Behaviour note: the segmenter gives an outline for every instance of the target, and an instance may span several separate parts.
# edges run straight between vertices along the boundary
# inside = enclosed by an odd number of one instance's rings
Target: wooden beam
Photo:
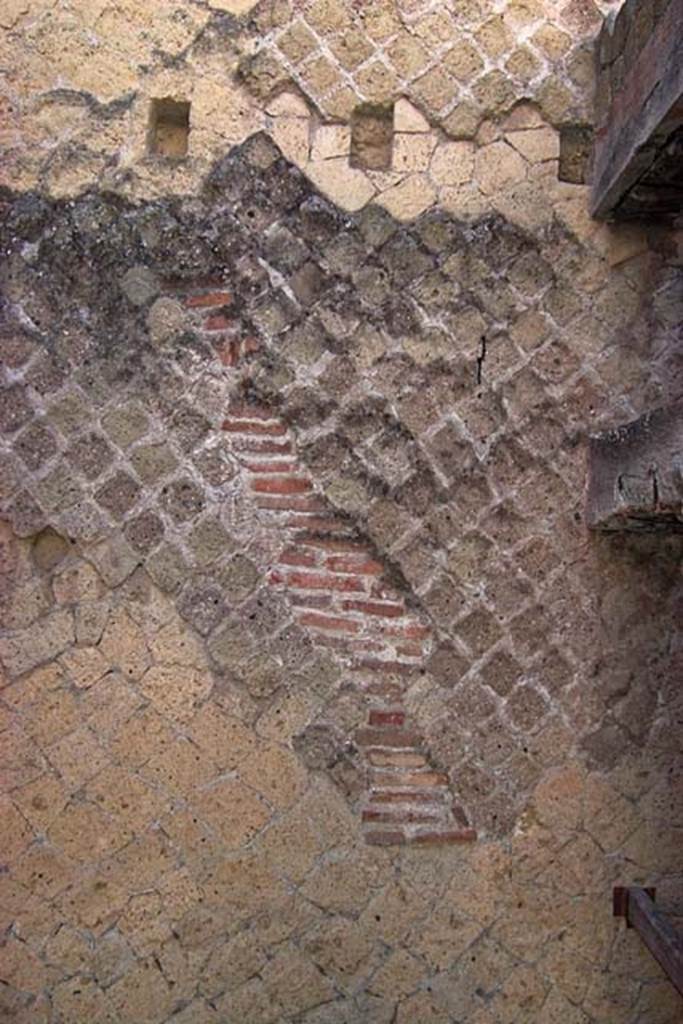
[[[653,900],[654,890],[637,887],[616,887],[613,895],[614,915],[625,917],[629,926],[635,929],[653,956],[660,964],[675,987],[683,996],[683,935],[677,931],[657,908]]]

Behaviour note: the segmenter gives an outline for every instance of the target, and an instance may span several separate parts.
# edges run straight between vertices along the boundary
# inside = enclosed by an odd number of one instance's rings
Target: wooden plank
[[[660,964],[676,988],[683,996],[683,935],[676,931],[665,917],[657,908],[653,901],[644,889],[636,887],[629,887],[627,912],[629,923],[635,928],[647,947]]]

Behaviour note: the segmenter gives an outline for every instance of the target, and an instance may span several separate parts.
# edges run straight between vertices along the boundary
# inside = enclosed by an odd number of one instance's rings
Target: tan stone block
[[[144,636],[140,628],[123,608],[117,608],[112,611],[99,644],[99,649],[112,668],[118,669],[125,678],[137,681],[149,667],[151,660]]]
[[[78,689],[87,689],[94,685],[109,669],[109,663],[98,647],[73,647],[59,658],[60,663],[63,667],[68,678]]]
[[[159,712],[178,722],[189,723],[197,708],[210,694],[213,684],[210,674],[206,671],[202,671],[175,665],[155,665],[147,671],[140,682],[141,690]]]
[[[232,771],[238,768],[244,760],[252,754],[256,747],[256,738],[253,731],[237,718],[225,713],[213,702],[207,702],[193,718],[187,731],[190,737],[199,749],[209,755],[219,769]]]
[[[359,210],[373,198],[375,191],[366,174],[361,170],[350,167],[346,158],[332,159],[308,163],[304,171],[315,185],[333,201],[351,212]]]
[[[555,769],[547,773],[535,789],[532,800],[538,820],[544,825],[560,833],[576,830],[583,822],[585,799],[585,771],[577,764],[570,763],[564,767]]]
[[[404,30],[387,46],[387,53],[391,62],[401,78],[410,80],[417,76],[429,64],[429,55],[426,49],[412,34]]]
[[[528,231],[537,232],[547,226],[553,220],[553,207],[546,193],[532,182],[527,181],[514,184],[501,193],[495,194],[491,199],[493,207],[514,224]]]
[[[209,7],[213,9],[224,11],[231,14],[242,15],[246,13],[256,6],[257,0],[208,0]]]
[[[297,807],[291,813],[272,824],[259,839],[258,849],[263,854],[272,870],[279,876],[297,884],[301,883],[324,850],[314,826]]]
[[[168,807],[169,800],[146,784],[135,774],[121,767],[110,765],[104,769],[87,784],[86,797],[129,830],[138,833],[144,831],[148,824],[160,816]]]
[[[265,712],[260,716],[256,725],[256,731],[260,736],[278,743],[288,744],[313,718],[318,708],[318,702],[314,697],[297,693],[284,693],[276,696]]]
[[[164,916],[162,900],[157,892],[133,895],[117,922],[118,927],[134,951],[141,956],[146,956],[157,950],[171,934],[170,921]]]
[[[215,1002],[221,1020],[229,1020],[228,1013],[236,1020],[248,1021],[252,1024],[274,1024],[281,1019],[281,1011],[277,1003],[273,1002],[268,994],[262,981],[258,978],[253,978],[234,992],[227,993]]]
[[[298,798],[306,785],[307,773],[294,753],[274,744],[259,746],[239,765],[239,777],[257,790],[273,805],[279,809],[285,809],[291,806]]]
[[[489,117],[496,118],[505,113],[513,106],[518,97],[515,87],[508,76],[498,69],[495,69],[478,78],[471,88],[472,94],[480,106]]]
[[[187,316],[183,307],[177,300],[166,297],[159,297],[153,304],[149,310],[146,322],[151,341],[156,345],[161,345],[181,333],[187,327]]]
[[[367,100],[374,103],[386,103],[392,100],[398,91],[399,79],[380,59],[367,64],[355,74],[354,80],[361,95]]]
[[[412,26],[413,31],[425,44],[431,52],[442,47],[456,32],[456,27],[447,10],[441,10],[437,8],[429,12],[415,22]]]
[[[329,93],[341,83],[340,73],[334,65],[324,56],[319,56],[306,65],[301,71],[301,77],[306,86],[317,96],[322,97]]]
[[[455,139],[470,139],[474,138],[483,115],[483,111],[480,105],[464,98],[455,107],[442,121],[442,126],[449,136]]]
[[[483,50],[493,60],[500,58],[511,46],[513,39],[506,25],[502,15],[496,15],[489,18],[475,33],[475,37]]]
[[[418,992],[399,1003],[396,1019],[397,1024],[410,1024],[418,1020],[423,1024],[450,1024],[452,1018],[449,1012],[437,1003],[436,999],[429,992]],[[488,1024],[488,1022],[481,1021],[476,1024]],[[471,1024],[475,1023],[471,1017]]]
[[[421,133],[430,131],[430,127],[429,123],[420,111],[408,100],[404,97],[400,97],[396,102],[394,106],[394,133]]]
[[[538,28],[531,38],[533,43],[543,55],[552,61],[557,61],[569,50],[572,44],[572,40],[570,36],[553,24],[545,23]]]
[[[333,999],[334,989],[330,981],[296,948],[290,947],[279,952],[264,968],[261,975],[266,990],[288,1016],[298,1014]]]
[[[89,803],[71,802],[58,816],[48,830],[48,838],[69,857],[78,862],[94,862],[100,858],[126,845],[132,837],[132,832],[111,821],[100,809]]]
[[[392,881],[382,892],[373,896],[358,919],[361,928],[372,936],[390,945],[399,944],[420,918],[424,918],[429,908],[429,901],[406,882]]]
[[[323,104],[325,112],[329,117],[345,121],[349,121],[352,113],[360,100],[357,94],[349,85],[344,85],[340,88],[335,90],[324,99]]]
[[[68,802],[69,793],[54,773],[49,772],[12,793],[14,801],[34,829],[39,832],[45,832],[50,824]]]
[[[430,159],[436,143],[436,137],[431,134],[395,134],[393,139],[392,164],[394,171],[402,173],[410,173],[426,171],[429,165]]]
[[[528,47],[522,46],[513,50],[504,67],[508,73],[527,84],[533,80],[542,70],[542,64]]]
[[[492,195],[511,185],[524,180],[526,173],[526,165],[521,156],[510,146],[504,142],[500,141],[484,147],[476,153],[474,168],[474,176],[481,191],[486,195]]]
[[[531,163],[539,163],[550,160],[555,160],[559,158],[559,135],[552,127],[539,127],[509,132],[505,135],[505,139],[523,156]]]
[[[318,31],[324,34],[337,32],[346,28],[348,24],[348,14],[342,0],[314,0],[307,10],[307,21]]]
[[[137,964],[121,979],[113,984],[107,993],[118,1019],[134,1021],[138,1024],[161,1024],[169,1015],[174,1005],[174,995],[157,964],[152,960]]]
[[[2,739],[0,743],[0,791],[10,791],[17,787],[23,786],[36,780],[42,775],[45,769],[45,761],[42,753],[26,733],[31,731],[28,727],[26,732],[20,728],[18,721],[12,719],[10,727],[2,733]]]
[[[542,113],[546,120],[555,125],[559,125],[570,118],[576,101],[572,93],[557,75],[549,75],[535,94]]]
[[[67,1021],[87,1020],[89,1024],[111,1024],[113,1017],[113,1010],[107,993],[103,991],[91,980],[83,976],[76,976],[56,986],[52,996],[53,1008],[59,1019]]]
[[[319,48],[318,42],[303,21],[297,21],[289,25],[285,31],[278,36],[276,41],[278,48],[292,64],[296,65]]]
[[[213,951],[202,971],[199,988],[203,995],[214,998],[227,989],[232,990],[259,974],[267,959],[263,949],[255,936],[249,932],[244,932],[227,942],[218,945]]]
[[[352,71],[371,56],[374,49],[372,44],[362,31],[354,27],[347,26],[346,30],[335,38],[329,45],[337,60],[345,70]]]
[[[262,798],[238,780],[226,779],[218,782],[206,789],[200,790],[192,796],[192,805],[196,808],[197,812],[221,837],[229,849],[237,849],[245,845],[265,826],[271,817],[271,813]]]
[[[58,849],[47,843],[34,843],[12,866],[12,876],[29,891],[44,899],[52,900],[71,885],[77,877],[78,865]]]
[[[206,667],[206,658],[196,638],[189,627],[178,618],[174,618],[149,639],[149,649],[155,662],[199,668]]]
[[[105,766],[108,762],[107,754],[91,730],[85,726],[81,726],[45,750],[47,757],[62,779],[69,792],[73,792]]]
[[[447,907],[438,907],[429,918],[428,928],[416,927],[409,937],[410,950],[419,956],[424,957],[432,969],[441,971],[449,968],[482,933],[482,926]]]
[[[400,220],[411,220],[430,207],[436,200],[436,191],[426,175],[420,174],[413,174],[377,197],[377,203],[382,206],[393,216]]]
[[[48,964],[59,967],[66,974],[71,976],[88,968],[92,960],[92,949],[82,934],[74,928],[66,924],[62,924],[56,934],[50,937],[45,947],[45,959]]]
[[[542,1009],[544,1024],[588,1024],[589,1019],[581,1008],[570,1003],[558,989],[552,989]]]
[[[48,588],[43,580],[30,579],[25,583],[16,586],[13,592],[10,607],[3,607],[3,630],[10,631],[29,627],[37,619],[49,612],[51,603],[51,598]]]
[[[314,161],[337,157],[348,156],[350,149],[351,136],[350,127],[343,125],[321,125],[315,131],[311,152],[311,159]]]
[[[435,184],[440,187],[445,186],[461,185],[471,180],[473,174],[475,149],[472,143],[466,142],[447,142],[440,144],[434,153],[430,166],[430,176]]]
[[[3,857],[6,862],[11,863],[16,860],[34,838],[33,831],[26,820],[20,812],[11,802],[8,797],[0,795],[0,811],[2,815],[4,840],[3,841]]]
[[[103,589],[102,581],[92,565],[84,561],[80,561],[73,565],[67,566],[54,577],[52,584],[55,600],[60,604],[68,604],[97,600],[102,597]]]
[[[139,770],[141,777],[156,786],[161,785],[176,796],[188,796],[195,787],[206,785],[219,773],[216,763],[210,756],[182,737],[174,737],[160,750],[153,752]]]
[[[376,950],[373,957],[374,940],[362,932],[353,921],[341,919],[323,919],[318,926],[307,932],[303,946],[304,951],[323,972],[327,976],[333,978],[336,985],[349,992],[355,989],[366,980],[379,959]]]
[[[267,103],[265,110],[268,115],[275,117],[306,118],[310,117],[310,111],[308,105],[303,97],[297,92],[286,91],[279,94]]]
[[[427,108],[431,113],[438,114],[452,100],[457,90],[455,82],[441,67],[436,67],[414,82],[412,88],[414,94]]]
[[[405,950],[397,950],[390,955],[388,959],[373,976],[369,984],[369,991],[388,999],[407,995],[417,988],[424,974],[424,965],[412,953]]]
[[[25,992],[37,993],[48,984],[50,973],[42,962],[26,943],[20,941],[13,936],[9,936],[3,944],[2,957],[2,975],[4,984]]]
[[[288,903],[288,889],[284,882],[280,881],[268,863],[265,855],[246,852],[240,856],[229,860],[217,861],[202,880],[206,893],[206,899],[212,906],[227,907],[232,916],[237,915],[242,918],[266,911],[271,915],[276,916],[281,908]]]
[[[442,58],[445,66],[448,70],[458,81],[468,83],[484,69],[484,62],[478,50],[471,43],[464,39],[460,39]]]
[[[401,29],[401,23],[394,8],[388,5],[368,5],[361,8],[360,13],[364,29],[371,38],[379,42],[384,40],[393,35]]]
[[[310,144],[309,135],[309,120],[298,117],[276,117],[270,130],[273,139],[280,149],[285,157],[297,165],[303,167],[308,161]]]
[[[67,610],[61,610],[23,630],[17,631],[11,636],[0,638],[0,659],[10,676],[20,675],[57,656],[74,640],[74,627],[73,614]]]
[[[474,182],[468,182],[458,186],[444,186],[439,191],[439,202],[443,209],[459,217],[470,218],[477,218],[491,206]]]
[[[109,598],[100,601],[78,604],[75,609],[75,634],[76,642],[87,646],[97,644],[100,640],[110,614],[111,608]]]

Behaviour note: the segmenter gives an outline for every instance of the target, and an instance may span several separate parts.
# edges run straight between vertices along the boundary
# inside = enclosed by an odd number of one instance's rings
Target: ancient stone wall
[[[561,127],[592,119],[592,42],[609,5],[582,0],[453,0],[449,3],[223,2],[30,4],[17,0],[0,12],[11,111],[2,208],[2,287],[0,753],[4,831],[0,1014],[22,1024],[366,1024],[676,1024],[681,1000],[634,935],[610,915],[613,883],[657,885],[660,906],[683,918],[680,853],[683,818],[676,727],[680,714],[681,535],[592,535],[584,521],[587,439],[680,395],[681,241],[664,227],[599,225],[588,217],[588,186],[558,180]]]

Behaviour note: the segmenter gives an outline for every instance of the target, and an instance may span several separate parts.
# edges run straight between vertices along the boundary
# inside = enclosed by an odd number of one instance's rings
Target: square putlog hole
[[[391,168],[393,141],[393,104],[378,105],[374,104],[364,104],[355,108],[351,116],[351,137],[350,166],[370,170],[386,170]]]
[[[190,125],[190,103],[169,98],[153,99],[151,104],[148,149],[151,154],[171,158],[181,158],[187,156]]]

